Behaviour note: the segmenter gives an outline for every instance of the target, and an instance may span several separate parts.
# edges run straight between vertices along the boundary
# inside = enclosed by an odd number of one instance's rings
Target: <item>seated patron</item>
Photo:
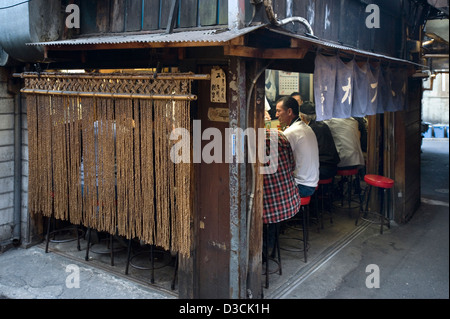
[[[316,137],[312,129],[304,122],[299,117],[299,104],[293,97],[285,96],[278,100],[276,104],[276,114],[282,126],[289,126],[283,131],[289,141],[293,151],[296,167],[295,165],[294,177],[301,197],[311,196],[314,192],[319,180],[319,150]]]
[[[276,228],[279,227],[279,222],[283,221],[292,217],[299,211],[300,205],[300,196],[297,189],[293,174],[295,167],[295,162],[290,143],[282,132],[274,129],[270,130],[266,129],[266,154],[273,156],[270,150],[271,138],[272,144],[277,143],[278,153],[274,153],[277,157],[277,166],[276,171],[271,174],[263,174],[263,181],[264,185],[263,192],[263,224],[269,224],[269,248],[272,250],[274,243]],[[269,156],[269,162],[264,165],[268,167],[273,160]],[[266,242],[264,238],[263,243],[263,250]],[[264,237],[268,235],[263,232]]]
[[[361,148],[360,135],[357,121],[353,118],[332,118],[332,119],[324,121],[329,127],[333,136],[336,147],[340,158],[340,162],[338,165],[338,169],[350,169],[357,168],[359,169],[365,166],[363,153]]]
[[[315,134],[317,139],[319,150],[319,161],[320,165],[319,168],[320,174],[319,178],[322,180],[331,178],[335,176],[337,172],[337,169],[340,159],[332,134],[330,128],[323,121],[316,121],[316,117],[315,104],[310,101],[305,101],[300,107],[300,116],[302,120],[311,127]]]
[[[297,101],[300,107],[303,103],[303,99],[299,92],[292,92],[290,96],[294,98],[296,101],[297,99]]]

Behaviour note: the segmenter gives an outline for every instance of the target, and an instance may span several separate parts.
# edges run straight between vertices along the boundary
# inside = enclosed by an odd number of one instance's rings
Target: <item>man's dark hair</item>
[[[300,93],[298,92],[294,92],[290,94],[291,97],[298,96],[299,96],[302,101],[303,101],[303,99]]]
[[[295,116],[299,116],[299,105],[297,101],[293,97],[289,96],[284,96],[278,100],[276,104],[280,103],[278,102],[282,102],[282,104],[283,108],[287,110],[290,108],[292,109],[293,113]]]

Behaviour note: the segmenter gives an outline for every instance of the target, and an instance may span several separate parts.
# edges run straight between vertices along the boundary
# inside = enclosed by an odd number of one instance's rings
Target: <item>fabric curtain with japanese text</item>
[[[316,107],[317,121],[334,118],[362,117],[368,115],[373,115],[379,113],[400,111],[405,109],[407,80],[407,73],[405,68],[384,67],[379,62],[375,63],[358,63],[353,59],[347,62],[345,62],[337,56],[326,56],[322,54],[317,54],[315,59],[314,82],[314,95]]]

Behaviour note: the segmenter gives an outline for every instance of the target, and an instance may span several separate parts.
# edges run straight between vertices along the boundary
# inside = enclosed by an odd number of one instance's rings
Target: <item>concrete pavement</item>
[[[370,226],[350,242],[335,255],[318,268],[310,275],[283,295],[282,298],[345,299],[449,299],[449,187],[449,139],[424,139],[422,150],[422,189],[421,206],[408,223],[394,226],[382,235],[379,234],[379,228]],[[371,286],[375,285],[373,264],[377,266],[379,271],[379,287],[367,288],[366,281]]]
[[[422,205],[407,224],[394,226],[380,235],[378,227],[369,226],[356,234],[354,238],[311,270],[307,275],[294,283],[286,289],[276,298],[285,299],[429,299],[449,299],[449,199],[448,195],[449,147],[448,139],[425,139],[423,144],[422,165]],[[53,253],[46,254],[42,247],[37,246],[27,249],[12,249],[0,254],[0,298],[25,299],[176,299],[174,292],[157,290],[153,288],[61,255]],[[376,282],[373,264],[379,269],[379,288],[368,288],[366,283],[373,286]],[[372,267],[366,272],[368,265]]]
[[[172,294],[166,293],[115,275],[102,270],[54,253],[48,253],[40,246],[35,246],[28,249],[11,249],[0,255],[0,298],[23,299],[172,299],[177,298]]]

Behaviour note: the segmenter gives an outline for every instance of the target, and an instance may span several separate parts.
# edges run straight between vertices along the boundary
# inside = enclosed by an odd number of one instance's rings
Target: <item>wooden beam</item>
[[[233,45],[229,45],[224,47],[224,55],[244,57],[254,58],[271,59],[303,59],[307,52],[308,52],[308,48],[304,47],[298,48],[270,48],[266,49],[260,48],[256,48],[244,46]]]

